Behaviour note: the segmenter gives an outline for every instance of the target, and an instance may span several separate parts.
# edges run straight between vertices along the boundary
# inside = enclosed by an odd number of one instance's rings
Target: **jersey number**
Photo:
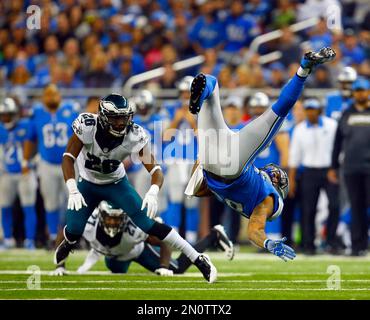
[[[96,171],[104,174],[108,174],[113,172],[116,171],[120,164],[121,163],[117,160],[110,160],[108,159],[101,161],[101,159],[92,154],[88,153],[87,154],[88,160],[85,161],[85,167],[90,170]]]
[[[20,147],[19,143],[17,143],[8,147],[8,145],[5,149],[4,155],[5,161],[6,164],[11,165],[16,163],[16,162],[21,160],[23,156],[22,148]]]
[[[95,125],[96,122],[93,115],[89,114],[82,114],[83,121],[86,126],[90,126]]]
[[[68,141],[68,128],[66,123],[57,123],[54,127],[54,125],[50,123],[45,125],[44,125],[42,129],[43,135],[44,144],[46,148],[51,148],[55,146],[61,147],[65,147],[67,145]]]

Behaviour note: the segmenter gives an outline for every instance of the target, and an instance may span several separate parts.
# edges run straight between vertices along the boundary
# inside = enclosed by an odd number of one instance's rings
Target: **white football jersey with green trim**
[[[94,250],[108,257],[115,257],[119,260],[124,261],[131,260],[140,256],[144,248],[144,241],[147,239],[148,235],[133,223],[131,219],[125,214],[125,218],[123,230],[120,241],[117,245],[111,247],[106,243],[100,242],[97,238],[97,230],[99,226],[98,215],[98,209],[96,208],[88,220],[84,231],[83,236],[90,244]]]
[[[83,147],[77,159],[77,164],[80,176],[87,181],[97,184],[106,184],[113,183],[124,177],[126,173],[122,161],[128,156],[132,154],[137,154],[148,142],[149,138],[144,129],[137,124],[133,124],[131,129],[124,138],[121,144],[110,150],[99,145],[96,139],[96,135],[98,127],[98,118],[96,114],[88,113],[82,113],[73,122],[72,127],[74,132],[83,144]]]

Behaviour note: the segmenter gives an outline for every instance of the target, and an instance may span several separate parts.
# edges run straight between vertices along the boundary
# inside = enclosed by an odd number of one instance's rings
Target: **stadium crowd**
[[[50,1],[14,0],[0,2],[0,90],[14,98],[14,117],[9,121],[1,117],[3,123],[0,142],[4,150],[0,176],[0,205],[2,209],[3,247],[15,247],[14,237],[19,245],[32,249],[36,246],[53,247],[63,220],[65,191],[60,167],[63,151],[71,133],[70,126],[75,116],[82,111],[97,112],[99,97],[91,96],[77,101],[63,99],[59,89],[81,89],[81,97],[85,88],[107,88],[107,92],[120,91],[128,79],[134,75],[163,66],[165,71],[163,76],[139,87],[139,93],[131,99],[138,110],[134,120],[148,130],[155,142],[154,121],[162,121],[165,128],[178,129],[174,142],[196,150],[196,137],[187,133],[196,127],[194,119],[187,110],[191,77],[200,72],[216,75],[221,89],[253,89],[264,91],[248,95],[229,94],[223,102],[225,118],[231,128],[238,130],[248,121],[259,115],[271,105],[272,97],[266,96],[270,88],[280,89],[297,68],[301,53],[330,45],[337,53],[337,59],[329,65],[318,68],[306,87],[328,89],[327,97],[299,101],[275,140],[256,160],[257,168],[273,161],[288,170],[291,178],[291,190],[281,217],[268,225],[268,234],[287,236],[290,244],[301,244],[305,253],[314,254],[318,248],[331,253],[340,253],[352,243],[352,254],[359,255],[367,251],[369,218],[365,212],[370,206],[370,170],[367,156],[357,153],[359,166],[353,170],[338,160],[341,147],[347,153],[345,136],[339,143],[337,130],[343,130],[342,111],[353,108],[364,99],[368,105],[369,75],[370,11],[365,1],[303,0],[251,0],[247,1],[193,0],[86,1],[70,0]],[[182,231],[191,243],[199,236],[207,234],[210,226],[223,222],[233,242],[241,242],[244,229],[242,219],[214,198],[186,199],[183,194],[196,153],[163,155],[165,162],[166,181],[160,203],[161,215],[166,222]],[[142,196],[150,179],[142,168],[127,161],[128,176]],[[40,29],[28,29],[26,9],[32,3],[42,7]],[[282,37],[259,46],[257,53],[248,48],[257,36],[281,28]],[[174,70],[173,63],[197,55],[203,55],[205,59],[200,66],[178,72]],[[178,89],[178,99],[159,104],[152,93],[162,89]],[[314,27],[295,33],[288,26],[312,17],[320,18]],[[15,149],[6,151],[10,140],[28,155],[37,154],[35,163],[25,163]],[[337,6],[341,12],[332,28],[328,23],[327,6]],[[6,140],[5,123],[17,121],[17,138]],[[261,57],[276,50],[281,52],[281,59],[261,64]],[[18,188],[7,189],[11,175],[20,176]],[[363,199],[345,189],[352,189],[361,181]],[[15,159],[19,162],[10,166],[5,163],[6,157]],[[32,96],[32,89],[42,89],[42,96]],[[173,138],[164,131],[164,146]],[[366,150],[366,135],[357,144]],[[321,189],[326,191],[328,197],[319,196]],[[317,211],[322,211],[319,220],[315,218]],[[18,191],[19,201],[12,207]],[[370,111],[358,109],[365,114]]]

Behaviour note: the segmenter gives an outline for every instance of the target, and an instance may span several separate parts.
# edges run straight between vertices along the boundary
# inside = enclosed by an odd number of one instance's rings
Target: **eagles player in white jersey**
[[[126,273],[132,262],[136,262],[148,270],[162,276],[170,276],[174,274],[182,274],[191,266],[191,262],[183,253],[176,259],[171,259],[171,251],[167,245],[156,237],[148,235],[133,223],[133,222],[121,208],[114,208],[108,201],[102,201],[89,218],[86,224],[83,236],[89,243],[91,248],[83,264],[78,268],[77,272],[82,274],[90,270],[103,254],[105,258],[105,263],[108,269],[114,273]],[[234,257],[234,248],[232,243],[227,236],[222,225],[217,225],[211,229],[210,233],[194,245],[198,252],[203,252],[210,248],[219,248],[225,252],[227,258],[230,260]],[[64,267],[60,267],[55,270],[54,275],[63,275],[67,272]],[[157,221],[161,218],[157,217]]]
[[[114,207],[123,209],[136,225],[146,233],[155,236],[161,240],[184,253],[198,268],[208,282],[214,282],[217,277],[217,271],[207,256],[199,253],[174,230],[169,226],[159,223],[152,219],[156,214],[158,205],[157,196],[163,181],[161,167],[157,164],[148,144],[148,137],[142,127],[133,123],[133,108],[125,97],[113,93],[105,97],[100,101],[98,114],[82,113],[72,124],[74,133],[70,139],[63,157],[62,169],[69,194],[64,233],[64,239],[55,252],[54,261],[56,265],[62,265],[84,232],[86,223],[92,211],[103,200],[110,201]],[[125,169],[122,162],[128,155],[137,155],[151,176],[151,186],[143,201],[127,179]],[[79,177],[76,183],[75,176],[74,164],[77,159]]]

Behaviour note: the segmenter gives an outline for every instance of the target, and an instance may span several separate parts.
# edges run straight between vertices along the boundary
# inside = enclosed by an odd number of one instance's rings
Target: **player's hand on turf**
[[[160,268],[159,268],[154,271],[157,275],[162,276],[173,276],[173,271],[169,269],[162,267]]]
[[[293,260],[296,256],[295,252],[292,248],[287,245],[283,244],[287,239],[285,236],[283,239],[279,240],[274,240],[268,239],[266,240],[264,245],[266,249],[272,253],[285,261],[289,260]]]
[[[58,267],[53,271],[49,274],[52,276],[60,276],[67,275],[67,271],[63,266],[59,266],[61,267]]]
[[[143,200],[141,210],[143,210],[146,206],[147,208],[147,216],[152,219],[155,217],[158,209],[158,196],[159,188],[157,185],[153,184],[150,188],[148,192],[146,194]]]
[[[76,210],[76,211],[80,210],[83,206],[87,206],[87,205],[82,195],[79,191],[77,187],[76,181],[74,179],[70,179],[66,181],[66,185],[69,192],[68,203],[68,204],[67,208],[71,210]]]

